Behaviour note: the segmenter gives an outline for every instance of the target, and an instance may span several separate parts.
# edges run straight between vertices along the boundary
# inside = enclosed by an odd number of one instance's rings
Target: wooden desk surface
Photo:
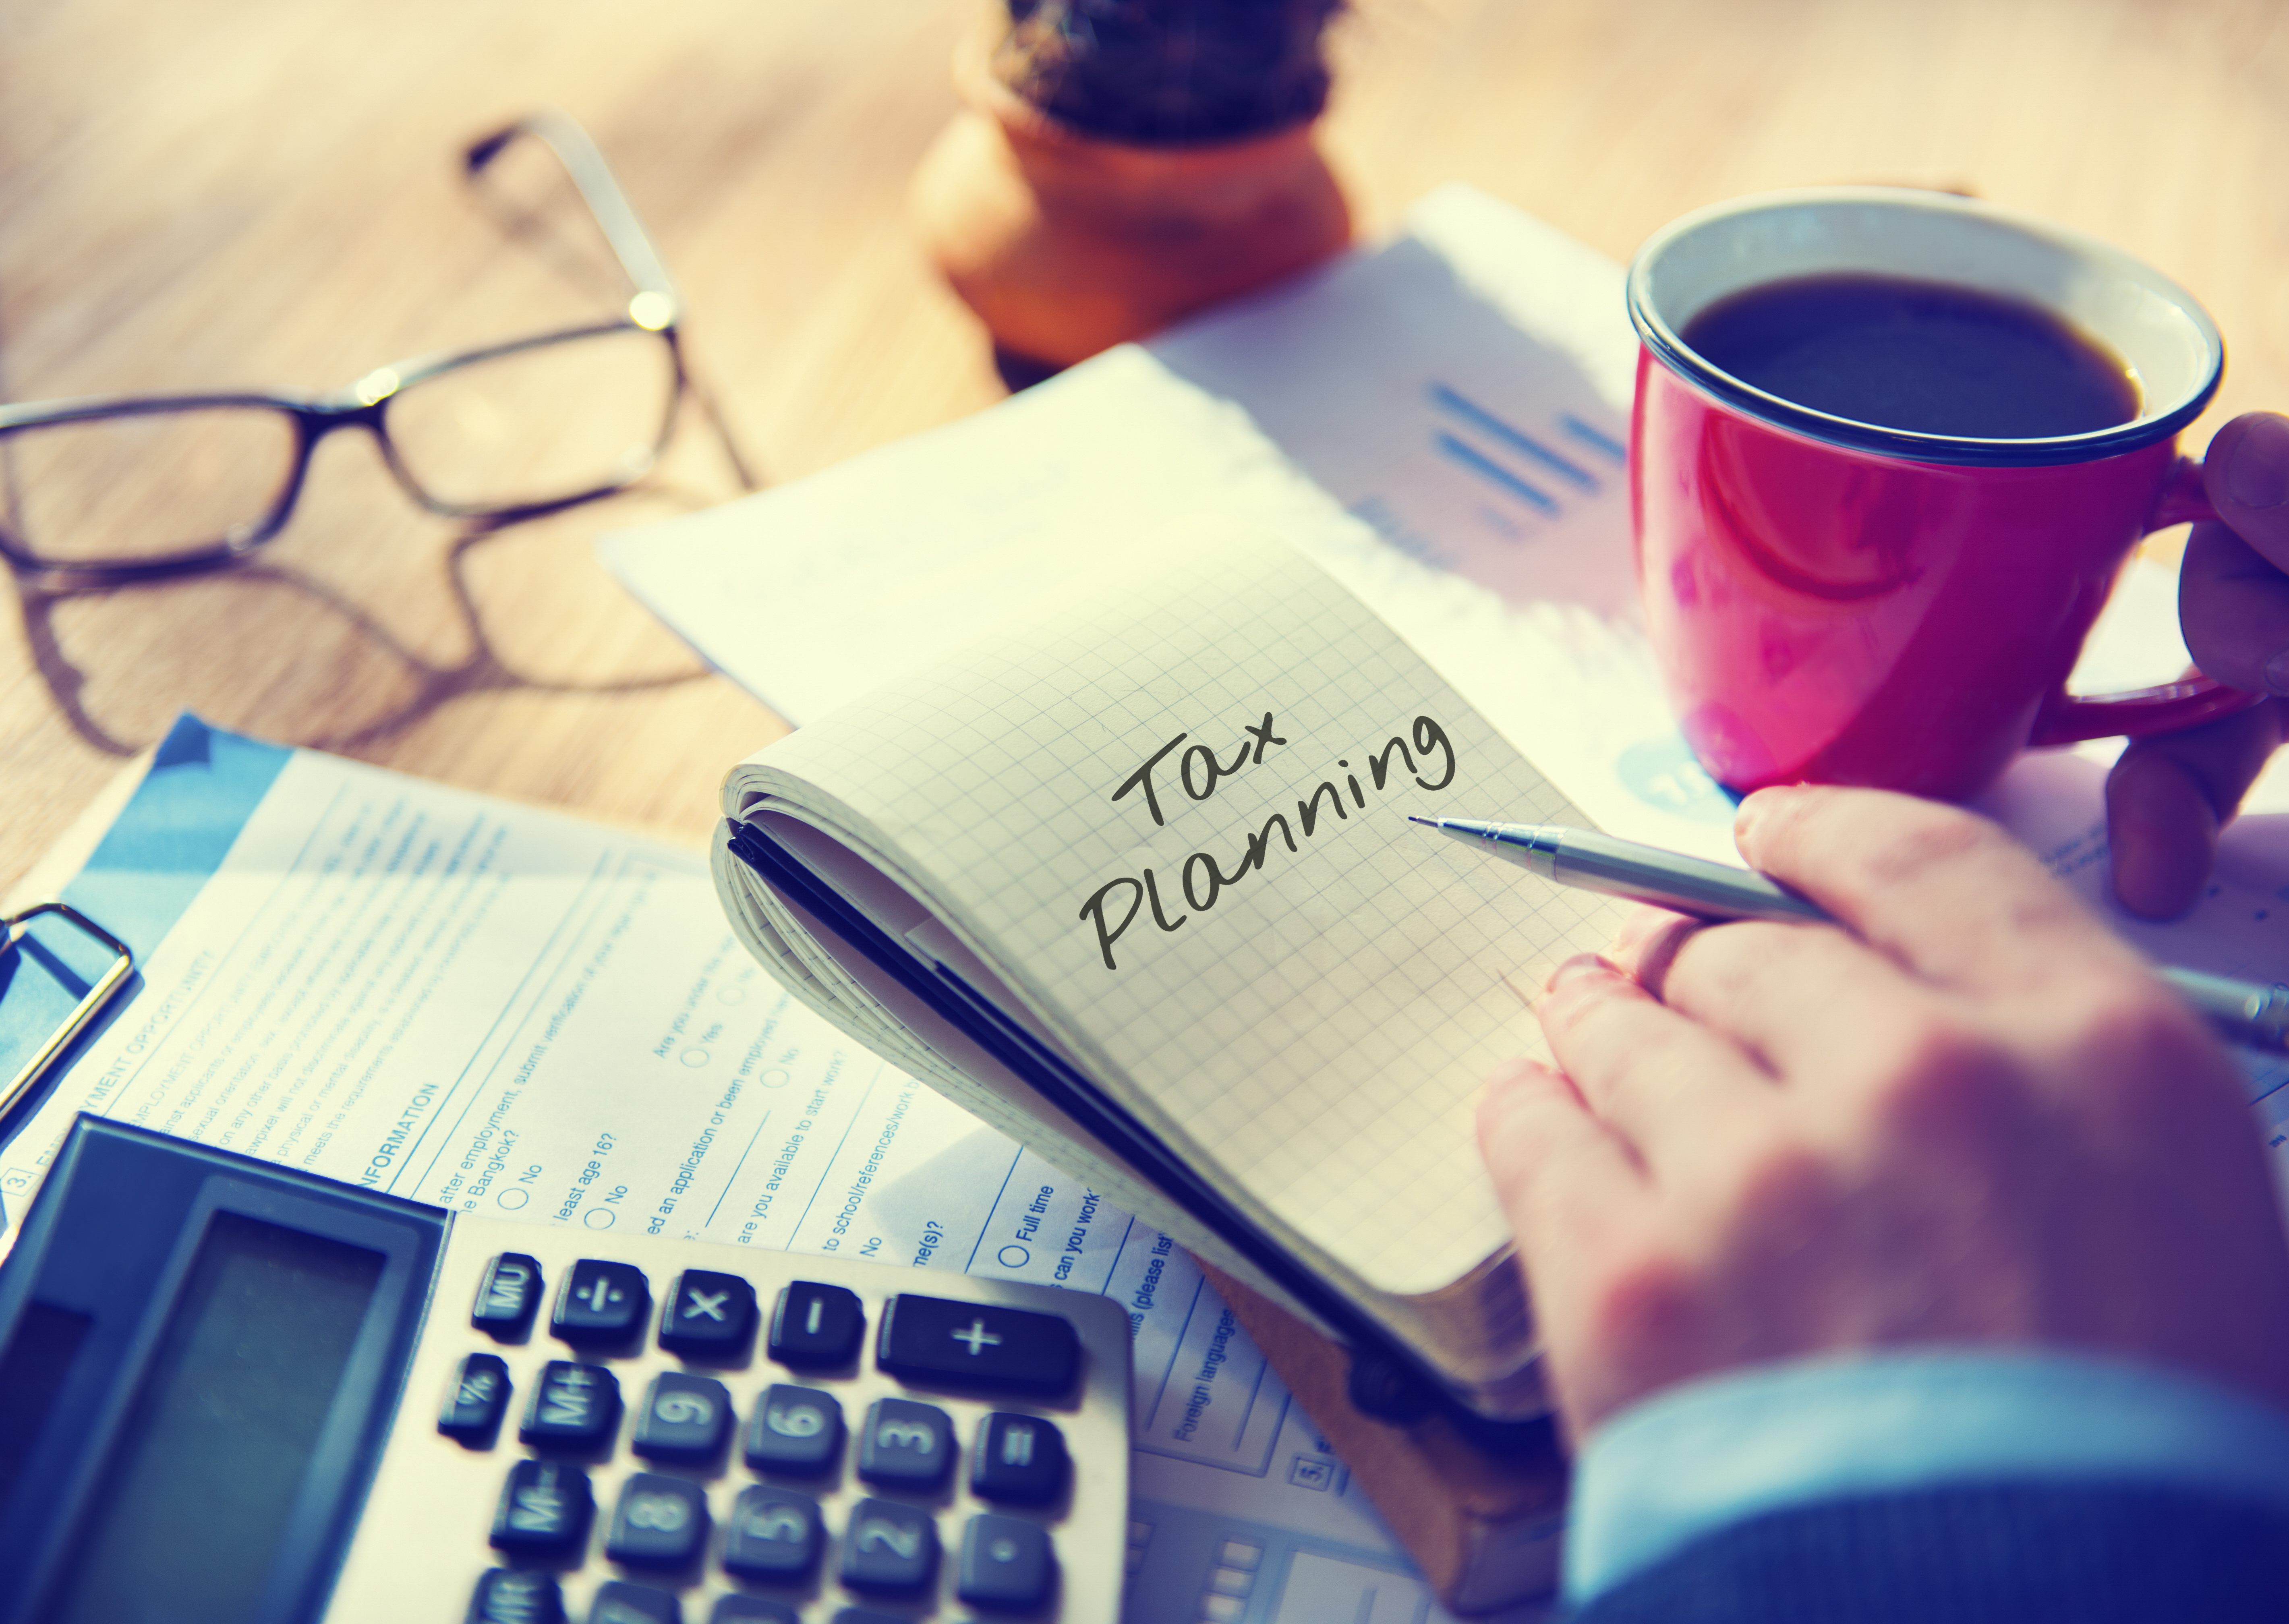
[[[689,298],[691,356],[750,453],[779,482],[991,403],[1001,394],[981,337],[913,251],[900,217],[906,175],[953,105],[945,62],[976,0],[874,0],[864,6],[695,0],[648,8],[596,0],[16,0],[0,28],[0,399],[208,386],[335,386],[385,359],[519,333],[614,305],[618,286],[572,211],[538,192],[527,230],[459,179],[460,145],[528,108],[553,103],[581,119],[612,161]],[[1328,143],[1371,231],[1440,180],[1466,179],[1621,259],[1663,220],[1720,196],[1787,185],[1877,180],[1961,187],[2102,235],[2193,287],[2228,333],[2232,370],[2194,445],[2231,412],[2289,400],[2289,6],[2264,0],[1360,0],[1340,28]],[[652,623],[594,562],[594,535],[734,493],[708,436],[690,422],[653,489],[483,537],[411,507],[357,435],[327,442],[291,529],[251,564],[195,579],[56,598],[24,593],[0,623],[0,892],[177,712],[451,781],[702,839],[722,770],[782,726]]]

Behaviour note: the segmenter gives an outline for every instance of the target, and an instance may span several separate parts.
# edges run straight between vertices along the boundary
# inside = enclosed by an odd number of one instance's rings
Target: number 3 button
[[[731,1405],[726,1388],[715,1380],[664,1372],[652,1379],[631,1442],[634,1453],[648,1459],[680,1461],[705,1461],[719,1453],[727,1436]]]

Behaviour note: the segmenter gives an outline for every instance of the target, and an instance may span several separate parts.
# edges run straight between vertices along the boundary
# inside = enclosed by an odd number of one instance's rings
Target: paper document
[[[1184,1254],[808,1013],[733,942],[700,857],[653,841],[322,754],[241,740],[186,718],[69,897],[92,913],[134,919],[141,982],[30,1122],[0,1150],[0,1204],[19,1217],[76,1111],[83,1109],[421,1201],[594,1231],[604,1249],[616,1236],[655,1234],[870,1257],[926,1270],[985,1273],[1109,1294],[1127,1305],[1136,1333],[1137,1464],[1129,1617],[1144,1624],[1191,1624],[1227,1542],[1253,1546],[1264,1596],[1250,1620],[1276,1618],[1287,1561],[1306,1550],[1386,1588],[1420,1583]]]

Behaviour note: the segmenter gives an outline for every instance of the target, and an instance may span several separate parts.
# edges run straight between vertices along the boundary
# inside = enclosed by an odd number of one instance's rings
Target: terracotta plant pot
[[[1151,147],[1091,138],[1046,114],[999,82],[990,68],[995,35],[974,36],[954,56],[954,81],[967,105],[927,152],[911,184],[909,214],[925,251],[983,322],[1000,350],[1054,367],[1066,365],[1329,258],[1352,240],[1349,206],[1315,143],[1312,122],[1226,143]]]

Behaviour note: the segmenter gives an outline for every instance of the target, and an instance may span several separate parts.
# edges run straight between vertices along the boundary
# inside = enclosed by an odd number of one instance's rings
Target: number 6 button
[[[631,1448],[647,1459],[679,1461],[705,1461],[718,1453],[727,1436],[731,1406],[728,1392],[720,1381],[666,1371],[652,1379],[635,1427]]]

